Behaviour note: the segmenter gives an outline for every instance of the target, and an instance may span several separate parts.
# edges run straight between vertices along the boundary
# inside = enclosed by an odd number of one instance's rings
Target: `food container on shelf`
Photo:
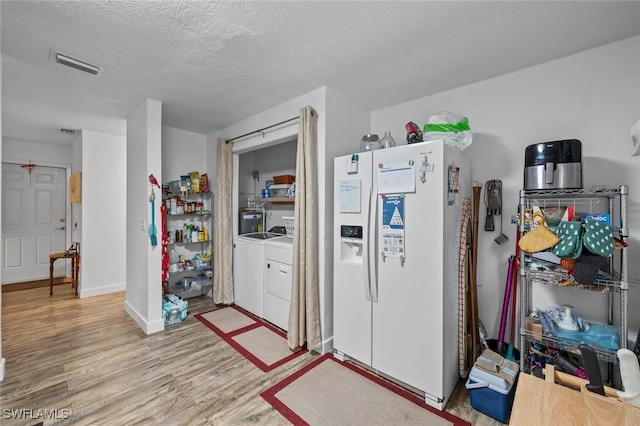
[[[291,184],[295,182],[295,176],[291,175],[279,175],[273,177],[273,184]]]
[[[395,139],[391,136],[391,132],[389,131],[385,131],[385,133],[383,137],[380,141],[381,148],[386,149],[392,148],[396,146],[396,143]]]
[[[271,196],[274,197],[285,197],[283,198],[289,197],[289,190],[292,186],[292,184],[275,184],[270,186]]]
[[[365,134],[362,138],[360,144],[360,151],[369,151],[376,150],[381,148],[380,140],[377,134]]]

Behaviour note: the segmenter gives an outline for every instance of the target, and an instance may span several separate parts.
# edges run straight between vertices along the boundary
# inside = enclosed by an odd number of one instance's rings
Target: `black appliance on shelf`
[[[241,235],[250,233],[254,233],[263,232],[264,220],[264,212],[260,210],[241,210],[239,213],[239,230],[238,234]]]
[[[525,151],[524,190],[578,189],[583,189],[582,177],[583,173],[581,153],[582,149],[580,141],[576,139],[569,139],[539,143],[527,146]]]

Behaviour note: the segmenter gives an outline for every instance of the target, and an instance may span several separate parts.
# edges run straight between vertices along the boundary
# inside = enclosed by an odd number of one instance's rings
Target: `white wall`
[[[81,215],[82,219],[81,258],[81,275],[80,296],[85,297],[125,290],[126,270],[126,201],[127,173],[126,138],[118,136],[83,130],[82,135],[82,190]]]
[[[241,154],[239,157],[238,168],[238,183],[239,203],[239,207],[247,207],[250,201],[254,201],[256,197],[256,193],[260,194],[260,186],[264,184],[264,178],[262,175],[259,182],[255,182],[252,176],[252,172],[257,169],[254,166],[255,152],[261,152],[261,150]]]
[[[324,113],[326,117],[326,142],[322,148],[323,164],[323,173],[319,180],[319,184],[324,186],[326,196],[322,205],[324,209],[321,213],[323,225],[321,234],[324,241],[324,268],[327,272],[325,279],[325,288],[323,304],[327,307],[324,312],[324,329],[333,337],[333,240],[335,235],[333,218],[334,202],[333,190],[334,180],[334,158],[340,156],[357,152],[360,146],[360,141],[363,135],[369,132],[370,124],[370,113],[367,109],[351,100],[332,88],[327,87],[326,107]]]
[[[253,193],[254,189],[254,180],[251,175],[252,171],[257,170],[260,176],[256,186],[257,196],[261,197],[260,191],[265,188],[265,181],[272,180],[274,176],[283,175],[296,175],[297,137],[294,140],[247,153],[240,156],[239,182],[241,196],[239,201],[241,206],[245,206],[245,200],[248,196],[243,194]],[[266,203],[264,207],[266,212],[265,225],[265,232],[275,226],[284,226],[283,216],[294,216],[294,204],[282,204]],[[245,167],[245,163],[249,163]],[[244,174],[240,172],[242,169]]]
[[[161,116],[161,102],[147,99],[127,119],[127,167],[126,250],[127,256],[126,279],[126,294],[125,309],[129,314],[147,334],[163,330],[165,325],[162,318],[161,257],[161,239],[156,247],[151,247],[147,228],[151,215],[149,197],[151,190],[147,175],[154,174],[158,181],[162,181]],[[155,203],[155,217],[160,218],[160,210],[161,200]]]
[[[465,152],[472,161],[473,178],[481,182],[493,179],[503,179],[504,233],[510,238],[507,244],[497,245],[493,240],[499,232],[484,232],[485,211],[482,205],[479,220],[480,225],[478,284],[479,313],[490,337],[497,337],[508,265],[507,258],[515,252],[516,227],[509,223],[509,216],[517,211],[518,190],[522,187],[525,147],[533,143],[571,138],[580,139],[583,145],[584,188],[594,185],[618,186],[625,183],[630,186],[629,223],[630,232],[629,263],[629,277],[640,280],[640,265],[633,261],[640,256],[640,195],[639,174],[640,158],[629,156],[629,130],[640,117],[640,36],[499,77],[373,112],[371,130],[375,132],[392,131],[398,143],[404,143],[404,124],[411,120],[422,126],[430,115],[446,110],[467,116],[474,134],[473,144]],[[569,289],[555,289],[556,299],[534,300],[538,303],[575,304],[588,296]],[[630,291],[629,328],[635,335],[640,327],[640,311],[632,307],[640,305],[640,288],[636,286]],[[592,302],[604,307],[602,298],[596,298]]]
[[[15,162],[22,163],[30,160],[34,163],[55,167],[70,166],[72,157],[72,150],[71,146],[11,138],[3,138],[3,153],[2,160],[5,162]]]
[[[68,225],[71,229],[71,239],[78,242],[82,241],[82,203],[71,203],[71,214],[72,220]],[[72,152],[71,161],[71,173],[79,172],[82,173],[82,132],[76,138],[71,148]],[[81,284],[84,268],[80,268],[79,277],[79,282]],[[83,190],[81,181],[81,197]],[[125,227],[124,221],[121,226]],[[82,246],[81,248],[81,255],[82,253]]]
[[[205,135],[169,127],[163,125],[162,130],[162,183],[166,183],[172,180],[178,180],[180,176],[193,171],[197,171],[200,173],[206,173],[206,160],[207,136]]]

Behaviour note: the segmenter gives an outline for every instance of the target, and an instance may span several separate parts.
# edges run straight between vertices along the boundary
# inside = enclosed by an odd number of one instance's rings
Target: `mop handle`
[[[511,293],[512,288],[512,279],[514,263],[514,256],[510,256],[509,260],[509,264],[507,278],[506,280],[502,314],[500,325],[498,341],[501,343],[503,343],[509,307],[509,301]]]

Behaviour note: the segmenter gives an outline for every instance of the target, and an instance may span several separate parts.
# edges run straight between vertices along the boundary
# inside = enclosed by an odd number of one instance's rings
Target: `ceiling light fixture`
[[[103,68],[89,63],[87,62],[53,50],[50,50],[49,59],[57,63],[71,67],[75,69],[89,73],[93,75],[101,75],[103,72]]]

